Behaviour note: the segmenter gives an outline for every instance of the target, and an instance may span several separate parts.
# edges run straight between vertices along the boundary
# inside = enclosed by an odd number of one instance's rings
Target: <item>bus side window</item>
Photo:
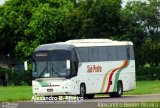
[[[77,50],[79,54],[81,61],[82,62],[89,62],[89,52],[88,48],[87,48],[79,47],[81,48],[77,48]]]
[[[89,57],[88,55],[89,59],[90,62],[95,62],[99,61],[99,54],[98,47],[89,47]]]
[[[108,46],[107,49],[108,47],[109,60],[110,61],[114,61],[118,60],[118,54],[117,47],[115,46]]]
[[[129,46],[126,46],[127,54],[127,60],[130,60],[130,55]]]
[[[75,61],[71,60],[71,75],[72,77],[77,75],[77,69],[76,66],[77,68],[77,63]]]
[[[72,77],[77,75],[78,69],[78,59],[75,51],[74,49],[72,53],[71,64],[71,75]]]
[[[109,57],[108,52],[108,51],[106,47],[101,47],[97,48],[99,49],[99,61],[108,61],[109,60],[108,55]]]
[[[129,46],[130,58],[130,60],[134,60],[134,50],[133,46]]]
[[[118,48],[118,60],[127,60],[127,50],[126,46],[120,46],[116,47]]]

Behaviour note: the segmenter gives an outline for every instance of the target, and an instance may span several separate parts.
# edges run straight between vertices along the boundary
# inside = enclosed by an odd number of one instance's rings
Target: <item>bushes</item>
[[[8,84],[11,85],[31,85],[32,80],[32,76],[31,71],[24,71],[12,69],[8,69],[0,68],[0,76],[5,76],[6,72],[8,75]],[[160,67],[139,67],[137,68],[136,69],[136,80],[160,80]],[[2,77],[1,78],[2,80]]]
[[[136,79],[139,80],[160,80],[160,67],[138,67],[136,70]]]
[[[0,74],[1,76],[7,74],[8,76],[8,85],[31,85],[32,77],[32,75],[30,71],[26,71],[18,70],[11,68],[13,69],[8,69],[0,68]]]

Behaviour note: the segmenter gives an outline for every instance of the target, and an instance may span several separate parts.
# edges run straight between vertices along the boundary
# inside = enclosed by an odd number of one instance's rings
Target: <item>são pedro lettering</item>
[[[91,73],[102,72],[102,68],[99,64],[98,66],[94,65],[87,65],[87,73]]]

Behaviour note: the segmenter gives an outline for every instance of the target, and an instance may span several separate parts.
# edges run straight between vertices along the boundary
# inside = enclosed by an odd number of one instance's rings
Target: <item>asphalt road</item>
[[[89,108],[106,107],[117,107],[112,105],[118,105],[116,104],[123,105],[128,105],[128,103],[132,105],[133,106],[137,104],[138,103],[143,106],[146,107],[146,103],[145,105],[144,102],[151,102],[150,104],[147,104],[148,106],[156,108],[160,108],[160,94],[155,94],[153,95],[145,95],[127,96],[123,96],[120,98],[115,98],[103,97],[99,97],[92,99],[85,100],[77,102],[59,102],[55,103],[54,101],[34,101],[16,102],[4,102],[0,104],[0,108],[2,107],[3,108]],[[156,102],[158,102],[153,104],[152,102]]]

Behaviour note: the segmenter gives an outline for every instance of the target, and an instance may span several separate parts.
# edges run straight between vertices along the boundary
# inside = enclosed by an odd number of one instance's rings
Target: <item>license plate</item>
[[[47,92],[53,92],[53,89],[47,89]]]

